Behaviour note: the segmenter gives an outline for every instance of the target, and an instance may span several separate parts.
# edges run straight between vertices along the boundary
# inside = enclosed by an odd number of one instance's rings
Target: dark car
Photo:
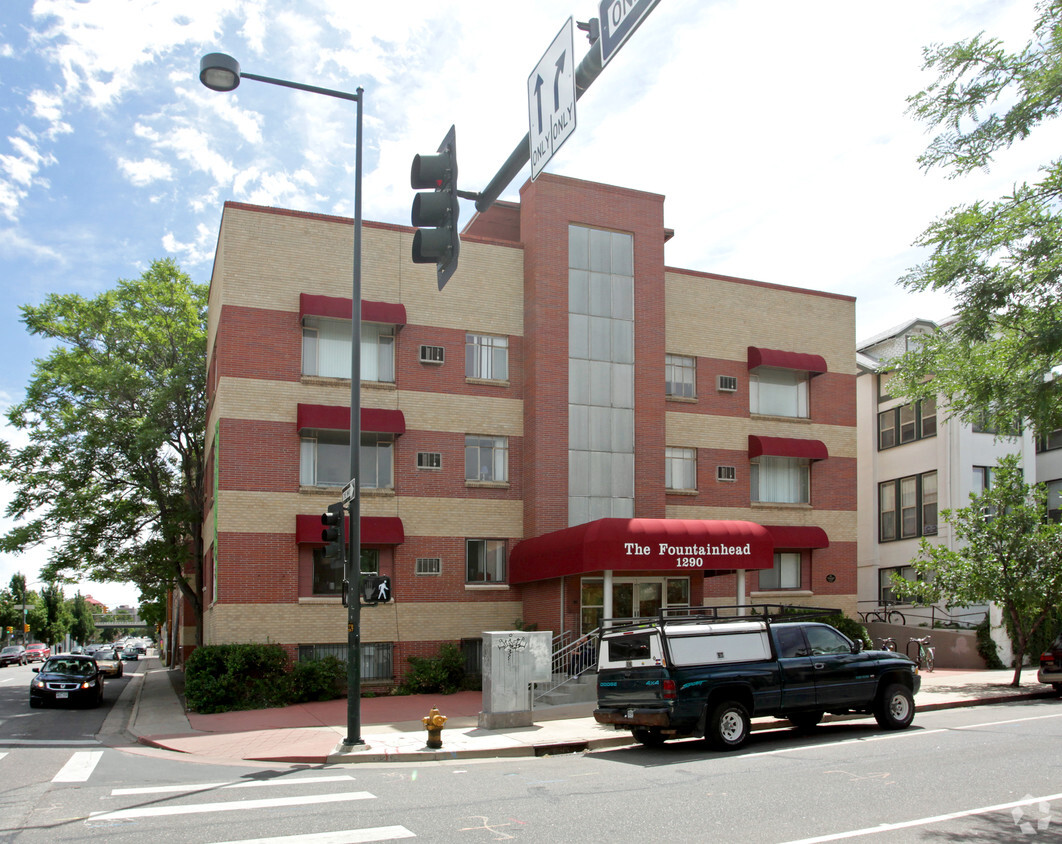
[[[8,646],[0,650],[0,667],[12,664],[23,665],[27,665],[27,658],[24,646]]]
[[[135,647],[131,646],[128,646],[121,650],[119,655],[122,660],[139,660],[139,653]]]
[[[1062,633],[1059,633],[1048,647],[1039,657],[1038,682],[1052,685],[1056,692],[1062,693]]]
[[[48,658],[40,668],[33,668],[35,675],[30,685],[30,705],[34,708],[53,703],[70,703],[97,706],[103,701],[104,676],[94,659],[86,655],[62,654]]]

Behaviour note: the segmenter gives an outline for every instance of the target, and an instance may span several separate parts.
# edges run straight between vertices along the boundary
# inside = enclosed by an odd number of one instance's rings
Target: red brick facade
[[[600,569],[522,583],[467,580],[466,551],[468,540],[501,540],[509,557],[519,542],[569,528],[569,225],[629,234],[633,239],[634,330],[634,519],[733,520],[824,529],[829,547],[793,549],[801,554],[800,587],[771,592],[765,600],[822,603],[854,610],[856,570],[854,299],[846,297],[665,266],[664,196],[547,175],[521,189],[521,204],[502,203],[472,220],[464,234],[459,270],[443,292],[435,290],[434,271],[409,262],[410,228],[366,222],[363,245],[363,299],[404,306],[405,323],[395,326],[393,383],[362,382],[362,407],[405,420],[392,445],[393,482],[386,489],[362,490],[361,514],[402,524],[403,542],[363,544],[378,551],[379,571],[393,577],[395,603],[363,611],[362,642],[391,645],[394,679],[404,675],[409,655],[432,655],[442,642],[478,639],[482,632],[530,624],[556,633],[581,630],[585,586],[606,576]],[[338,487],[302,487],[298,406],[348,407],[350,381],[304,374],[300,294],[349,300],[351,221],[339,218],[227,203],[223,217],[210,299],[208,460],[217,467],[217,489],[204,515],[210,565],[205,584],[207,642],[274,640],[292,652],[345,643],[345,612],[334,594],[314,594],[314,550],[321,545],[296,532],[296,518],[317,515],[338,498]],[[749,413],[749,346],[824,356],[828,370],[809,379],[810,418],[793,420]],[[811,464],[810,504],[771,506],[751,501],[749,435],[821,440],[830,455]],[[688,577],[690,602],[734,603],[737,582],[733,572],[649,570],[623,573],[623,581]],[[465,479],[466,435],[503,437],[508,449],[508,480],[485,483]],[[467,376],[464,359],[467,333],[506,338],[508,377],[492,381]],[[676,400],[665,396],[665,358],[670,353],[696,360],[696,396]],[[664,453],[667,447],[695,449],[696,490],[666,490]],[[421,362],[420,346],[443,347],[444,362]],[[748,572],[745,598],[757,599],[759,576]],[[717,390],[719,375],[737,378],[738,390]],[[420,452],[438,456],[439,466],[417,466]],[[734,480],[718,480],[719,466],[735,468]]]

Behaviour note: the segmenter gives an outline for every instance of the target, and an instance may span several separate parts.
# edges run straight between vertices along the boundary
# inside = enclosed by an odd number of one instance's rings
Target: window
[[[349,432],[320,430],[304,432],[300,445],[300,484],[306,486],[344,486],[349,480]]]
[[[936,407],[936,399],[927,399],[916,403],[903,405],[879,412],[878,417],[878,449],[883,450],[899,445],[934,436],[937,432]]]
[[[441,574],[441,558],[436,557],[434,558],[417,558],[415,562],[415,575],[436,575]]]
[[[830,627],[817,625],[809,625],[803,628],[808,642],[812,656],[832,654],[850,654],[852,650],[852,643],[838,631]]]
[[[363,575],[379,575],[379,563],[380,553],[378,549],[366,548],[362,548],[360,554],[360,573]]]
[[[304,432],[300,445],[300,484],[306,486],[345,486],[350,480],[349,432],[320,430]],[[394,434],[364,433],[361,437],[361,448],[359,456],[361,475],[358,485],[360,489],[389,489],[393,487],[393,454]]]
[[[971,491],[972,495],[982,495],[990,489],[992,484],[992,467],[982,466],[973,466],[972,490]]]
[[[343,563],[337,558],[326,558],[324,552],[324,548],[314,548],[312,554],[313,559],[312,582],[313,595],[340,595],[342,590],[342,583],[344,578]]]
[[[809,377],[807,372],[785,369],[775,369],[767,367],[759,367],[754,374],[750,374],[750,410],[752,414],[804,418],[809,416],[808,402],[808,391]]]
[[[1044,436],[1036,438],[1036,449],[1037,453],[1058,449],[1062,448],[1062,429],[1058,429]]]
[[[914,567],[908,566],[901,566],[903,567],[885,568],[879,569],[879,605],[884,606],[896,603],[900,603],[892,585],[892,575],[897,575],[906,580],[915,581],[917,577]]]
[[[350,321],[315,317],[305,317],[303,325],[303,355],[302,374],[349,379],[351,362],[351,330]],[[394,383],[394,351],[395,327],[391,325],[363,322],[361,326],[361,380]]]
[[[882,450],[893,447],[897,444],[896,418],[896,410],[891,410],[883,411],[878,414],[878,449]]]
[[[692,357],[667,354],[665,358],[665,395],[672,397],[694,398],[696,394],[696,359]]]
[[[508,482],[508,437],[496,437],[476,435],[466,435],[465,452],[466,481]]]
[[[466,334],[466,377],[490,380],[508,380],[508,338],[498,336]]]
[[[361,477],[358,481],[359,489],[393,489],[393,453],[394,435],[389,433],[362,433],[361,438],[361,447],[359,456]]]
[[[393,679],[393,643],[388,642],[374,643],[360,642],[360,676],[362,681],[389,681]],[[300,662],[318,660],[331,656],[345,663],[348,655],[348,644],[320,644],[298,645],[298,658]]]
[[[771,503],[799,503],[806,504],[810,502],[810,466],[806,459],[764,455],[752,460],[750,468],[751,498],[752,502]]]
[[[877,376],[878,394],[878,401],[881,402],[889,400],[892,398],[889,385],[895,375],[895,371],[879,372]]]
[[[666,447],[665,485],[667,489],[682,490],[696,490],[697,486],[696,459],[696,449]]]
[[[937,475],[935,471],[892,480],[879,484],[879,542],[937,534]]]
[[[798,589],[801,585],[801,552],[775,552],[773,565],[772,569],[759,571],[759,586],[761,590]]]
[[[1047,495],[1048,518],[1054,522],[1062,522],[1062,479],[1046,481]]]
[[[466,582],[471,583],[505,582],[506,574],[506,549],[504,540],[495,540],[471,539],[466,541]]]

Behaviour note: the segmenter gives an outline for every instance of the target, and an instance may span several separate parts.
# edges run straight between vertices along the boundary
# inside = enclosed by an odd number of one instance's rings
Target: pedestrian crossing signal
[[[370,575],[361,577],[362,597],[366,604],[386,603],[392,600],[391,577],[384,575]]]

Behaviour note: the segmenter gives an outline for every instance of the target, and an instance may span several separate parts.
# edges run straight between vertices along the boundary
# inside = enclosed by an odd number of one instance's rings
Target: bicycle
[[[879,622],[903,626],[907,624],[905,617],[899,610],[891,609],[892,604],[886,603],[876,609],[858,613],[863,623]]]
[[[935,650],[930,644],[931,636],[927,636],[920,638],[910,638],[908,644],[908,656],[910,656],[910,644],[917,644],[916,664],[919,670],[924,667],[927,672],[933,672],[935,663]]]
[[[894,637],[884,637],[877,640],[880,644],[879,650],[895,652],[897,651],[897,646]]]

